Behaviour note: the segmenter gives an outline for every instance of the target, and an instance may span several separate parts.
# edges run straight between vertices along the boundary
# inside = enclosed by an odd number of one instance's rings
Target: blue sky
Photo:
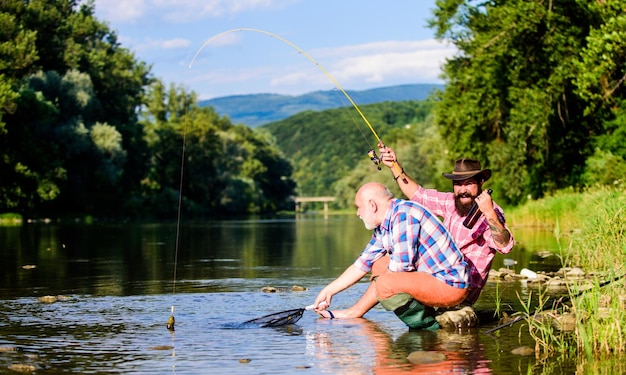
[[[383,1],[361,0],[96,0],[96,17],[117,32],[119,42],[134,53],[137,59],[152,65],[152,73],[167,84],[174,83],[196,92],[203,99],[233,95],[268,93],[297,95],[319,90],[330,90],[336,87],[329,75],[345,90],[357,90],[411,83],[440,83],[440,65],[455,52],[454,46],[433,40],[434,31],[427,27],[427,19],[431,17],[434,0],[391,0]],[[293,47],[264,33],[251,31],[226,32],[242,28],[259,29],[283,38],[297,47]],[[302,49],[328,73],[323,71],[297,50]]]

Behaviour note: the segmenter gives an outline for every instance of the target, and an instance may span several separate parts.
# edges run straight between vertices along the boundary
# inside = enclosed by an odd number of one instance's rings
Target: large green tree
[[[8,0],[0,2],[0,153],[0,211],[17,211],[28,217],[73,214],[78,215],[175,218],[181,190],[184,203],[182,208],[192,214],[202,215],[230,212],[244,213],[273,211],[286,208],[294,189],[290,165],[278,151],[271,137],[243,126],[233,126],[227,118],[221,118],[210,108],[198,108],[196,95],[174,85],[168,88],[150,74],[150,68],[118,43],[115,33],[94,17],[94,3],[69,0]]]
[[[8,116],[7,133],[1,137],[5,159],[2,184],[5,197],[12,205],[26,211],[37,208],[41,210],[45,207],[55,211],[61,206],[64,211],[89,211],[103,203],[112,203],[103,192],[116,188],[122,175],[127,152],[122,148],[122,136],[112,125],[97,122],[90,124],[85,120],[93,117],[94,110],[100,106],[88,75],[71,70],[62,77],[54,71],[40,72],[25,78],[16,101],[19,110]]]
[[[609,0],[600,2],[583,0],[516,0],[480,2],[456,0],[438,0],[431,24],[439,38],[446,39],[455,44],[460,53],[446,62],[442,73],[448,84],[440,94],[440,104],[436,110],[437,120],[451,160],[461,156],[474,156],[496,171],[492,184],[503,194],[506,201],[516,203],[529,197],[539,197],[554,189],[581,184],[586,160],[594,151],[593,138],[605,133],[603,122],[617,116],[612,103],[624,95],[623,77],[625,65],[624,0]]]
[[[39,211],[78,211],[86,213],[106,213],[115,201],[125,200],[138,186],[137,182],[144,171],[145,147],[142,128],[137,125],[136,109],[141,103],[143,87],[151,80],[148,67],[119,45],[115,33],[94,17],[93,2],[80,3],[72,0],[36,0],[26,1],[8,0],[0,3],[0,110],[2,123],[0,137],[0,169],[4,178],[0,182],[3,209],[13,208],[27,215],[37,206]]]
[[[184,203],[181,208],[187,213],[198,216],[228,213],[265,213],[289,208],[289,197],[294,194],[295,184],[291,178],[292,169],[290,164],[277,149],[271,136],[260,130],[255,130],[243,125],[234,126],[228,118],[219,116],[211,107],[198,107],[194,94],[186,93],[184,88],[171,85],[167,90],[161,82],[156,82],[148,88],[141,122],[146,130],[145,135],[150,151],[147,176],[142,181],[143,192],[140,200],[143,210],[155,217],[172,218],[178,207],[178,194],[182,187]]]

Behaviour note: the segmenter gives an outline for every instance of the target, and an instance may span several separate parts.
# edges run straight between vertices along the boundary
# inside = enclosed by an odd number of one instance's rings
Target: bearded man
[[[491,169],[482,170],[479,160],[463,158],[456,160],[453,172],[449,174],[443,173],[444,177],[452,181],[453,192],[442,192],[432,189],[426,189],[411,179],[398,162],[394,151],[388,147],[382,146],[379,150],[381,154],[381,161],[390,168],[401,190],[410,200],[418,202],[442,218],[444,224],[452,236],[459,250],[465,255],[469,268],[470,292],[464,303],[471,305],[475,303],[487,280],[489,272],[496,253],[507,254],[513,249],[514,239],[506,224],[503,210],[492,199],[491,195],[482,189],[483,185],[491,176]],[[463,223],[475,202],[482,213],[480,218],[471,229],[464,226]]]
[[[375,182],[363,184],[355,196],[356,215],[362,219],[367,229],[373,231],[372,237],[358,258],[336,279],[320,291],[313,305],[316,312],[327,318],[337,318],[360,317],[378,303],[398,317],[412,329],[436,329],[440,327],[436,317],[436,308],[447,308],[456,306],[463,302],[469,292],[467,266],[464,255],[457,248],[450,234],[439,219],[425,207],[416,202],[400,199],[394,199],[392,193],[382,184]],[[352,286],[364,277],[367,273],[371,273],[369,287],[352,310],[330,311],[331,302],[334,295]]]
[[[491,195],[482,189],[483,184],[491,177],[491,169],[482,169],[478,160],[464,158],[456,160],[453,172],[449,174],[443,173],[444,177],[452,181],[453,192],[442,192],[432,189],[425,189],[409,177],[399,163],[393,150],[381,144],[379,149],[381,156],[381,162],[391,169],[395,180],[405,195],[426,208],[435,215],[441,217],[444,225],[462,254],[467,265],[469,290],[464,300],[456,309],[462,313],[455,315],[455,310],[438,310],[436,318],[438,325],[445,328],[475,327],[479,320],[472,306],[478,298],[485,284],[496,253],[508,254],[514,246],[514,238],[506,225],[503,210],[492,199]],[[371,297],[372,285],[354,305],[346,309],[329,311],[330,301],[318,296],[315,311],[324,318],[354,318],[361,317],[377,303],[376,299]],[[476,203],[482,214],[476,223],[470,228],[462,225],[474,203]],[[388,257],[382,257],[377,263],[381,263]]]

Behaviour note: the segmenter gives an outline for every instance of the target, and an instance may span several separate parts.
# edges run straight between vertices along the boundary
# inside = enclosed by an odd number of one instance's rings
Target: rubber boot
[[[439,329],[439,325],[434,317],[436,313],[432,307],[422,305],[410,295],[406,293],[399,293],[386,299],[379,299],[379,301],[384,308],[389,311],[393,311],[399,319],[412,329],[421,330],[434,330]]]

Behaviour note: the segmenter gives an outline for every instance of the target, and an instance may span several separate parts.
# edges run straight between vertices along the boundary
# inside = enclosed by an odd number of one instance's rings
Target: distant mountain
[[[318,111],[352,105],[340,90],[329,90],[327,91],[318,91],[298,96],[271,94],[259,94],[228,96],[198,102],[200,106],[212,106],[219,115],[229,117],[233,123],[237,124],[241,123],[253,127],[288,118],[298,113],[308,110]],[[359,91],[345,90],[358,106],[389,101],[394,102],[414,100],[425,100],[434,89],[442,89],[443,85],[433,84],[407,84]]]

